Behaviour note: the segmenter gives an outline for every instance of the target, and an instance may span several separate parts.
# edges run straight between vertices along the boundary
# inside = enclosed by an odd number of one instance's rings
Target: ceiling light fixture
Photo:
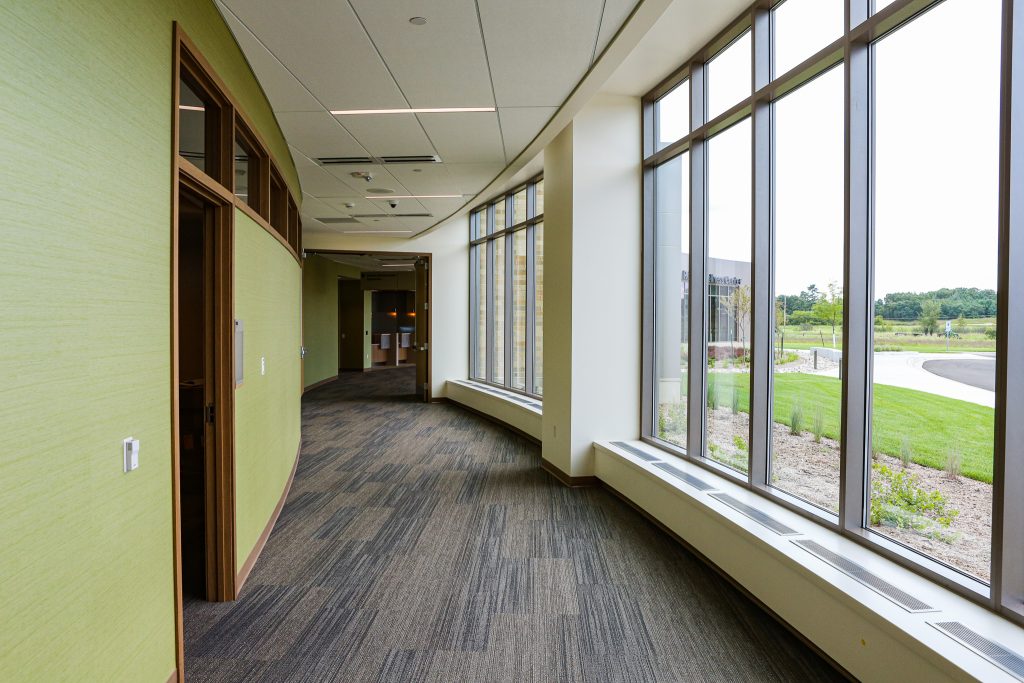
[[[425,25],[427,23],[427,19],[424,17],[413,17],[408,20],[410,24],[414,25],[419,26]]]
[[[338,116],[345,115],[364,115],[387,114],[416,114],[439,113],[461,113],[494,112],[497,110],[493,107],[455,107],[451,108],[414,108],[380,109],[338,110],[331,110],[331,114]]]
[[[344,234],[404,234],[411,233],[411,230],[367,230],[363,231],[340,231]]]
[[[201,106],[189,105],[179,105],[180,110],[190,111],[205,112],[205,107]]]
[[[380,264],[380,267],[385,267],[402,268],[411,267],[416,264],[411,263],[406,264]]]
[[[365,199],[372,200],[383,200],[406,199],[430,199],[453,198],[461,198],[464,196],[460,194],[452,194],[448,195],[406,195],[366,196]]]

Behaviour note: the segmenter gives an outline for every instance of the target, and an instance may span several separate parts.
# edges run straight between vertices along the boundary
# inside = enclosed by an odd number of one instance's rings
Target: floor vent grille
[[[773,517],[764,512],[741,501],[726,493],[717,493],[711,495],[716,499],[778,534],[783,536],[796,535],[800,533],[780,522]]]
[[[930,622],[935,628],[961,643],[1019,680],[1024,681],[1024,658],[1001,645],[984,637],[957,621],[947,621],[943,622]]]
[[[658,462],[658,458],[640,449],[625,442],[619,441],[615,441],[611,444],[638,457],[647,462]]]
[[[680,479],[691,486],[701,491],[709,491],[714,490],[714,487],[697,477],[685,472],[670,464],[662,462],[657,462],[653,465],[675,477]]]
[[[890,583],[858,564],[826,548],[813,540],[794,540],[793,543],[826,562],[845,574],[910,612],[933,612],[938,610]]]

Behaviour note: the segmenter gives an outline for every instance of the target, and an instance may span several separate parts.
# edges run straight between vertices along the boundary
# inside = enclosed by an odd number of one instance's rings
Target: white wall
[[[446,397],[446,380],[451,379],[464,379],[468,376],[469,332],[468,314],[469,308],[469,232],[467,216],[463,215],[448,221],[423,236],[397,239],[370,235],[345,235],[327,232],[308,232],[304,234],[304,250],[351,250],[381,252],[404,252],[427,253],[432,255],[431,273],[432,295],[431,309],[432,397]]]
[[[592,476],[594,440],[632,438],[639,436],[640,395],[641,263],[641,110],[639,97],[600,94],[592,99],[545,151],[545,376],[543,457],[570,476]]]

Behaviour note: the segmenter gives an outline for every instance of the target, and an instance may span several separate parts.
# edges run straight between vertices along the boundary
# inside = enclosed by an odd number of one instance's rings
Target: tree
[[[962,312],[957,318],[954,324],[953,328],[956,333],[961,335],[967,333],[967,327],[965,317]]]
[[[746,356],[746,326],[751,307],[751,302],[750,287],[746,285],[742,285],[735,288],[729,298],[729,306],[740,332],[742,352],[742,356]]]
[[[927,335],[937,334],[939,324],[938,320],[942,313],[941,305],[936,300],[931,300],[921,303],[921,313],[919,319],[919,323],[923,333]]]
[[[821,297],[818,302],[813,305],[812,310],[813,315],[827,324],[831,325],[833,344],[834,349],[836,345],[836,326],[842,323],[843,309],[843,304],[842,291],[838,284],[833,281],[828,284],[828,294]]]

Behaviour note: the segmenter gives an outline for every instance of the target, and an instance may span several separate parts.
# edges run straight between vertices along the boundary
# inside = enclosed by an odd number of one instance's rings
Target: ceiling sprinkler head
[[[372,182],[373,177],[372,173],[363,171],[356,171],[349,174],[354,178],[362,178],[368,183]]]
[[[344,205],[346,208],[350,209],[355,207],[355,204],[352,202],[345,202]]]

